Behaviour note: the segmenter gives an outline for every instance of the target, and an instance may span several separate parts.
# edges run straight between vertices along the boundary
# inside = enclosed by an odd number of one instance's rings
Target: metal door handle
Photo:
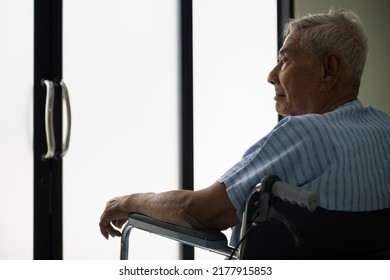
[[[61,154],[57,153],[57,155],[55,149],[56,146],[54,130],[54,121],[53,117],[54,105],[55,91],[54,82],[47,80],[42,80],[42,86],[46,86],[46,93],[45,116],[45,129],[47,145],[47,150],[46,154],[42,155],[42,160],[47,160],[53,158],[53,157],[57,159],[62,158],[67,153],[69,146],[70,141],[71,125],[71,112],[69,96],[68,91],[66,84],[62,81],[60,82],[62,99],[63,104],[65,104],[67,126],[66,130],[65,139],[62,143],[62,150]]]
[[[65,137],[65,141],[62,142],[62,152],[60,156],[63,157],[67,152],[69,147],[71,130],[71,110],[69,97],[68,90],[66,84],[62,81],[61,80],[60,84],[62,88],[62,99],[65,105],[66,111],[67,123],[67,127]]]
[[[51,158],[54,157],[55,151],[55,147],[54,124],[53,118],[54,100],[54,95],[55,91],[53,82],[48,80],[43,80],[41,84],[46,86],[46,93],[45,116],[45,129],[47,145],[47,150],[46,154],[42,155],[42,159],[46,160]]]

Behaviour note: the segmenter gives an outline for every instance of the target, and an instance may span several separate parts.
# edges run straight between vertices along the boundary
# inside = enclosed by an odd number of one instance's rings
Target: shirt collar
[[[356,100],[351,101],[343,104],[337,107],[335,110],[338,110],[342,108],[351,107],[362,107],[362,102],[361,104],[360,100],[356,99]]]

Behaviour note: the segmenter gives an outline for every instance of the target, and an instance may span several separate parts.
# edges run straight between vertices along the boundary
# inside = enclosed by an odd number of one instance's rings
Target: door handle
[[[54,103],[54,95],[55,91],[53,82],[48,80],[44,80],[41,82],[42,86],[46,86],[46,92],[45,115],[45,130],[47,146],[47,153],[42,155],[42,159],[45,160],[53,158],[55,154],[55,146],[54,123],[53,117]]]
[[[70,141],[71,127],[71,123],[72,119],[71,116],[71,112],[70,101],[68,91],[66,84],[62,81],[60,83],[62,90],[62,96],[63,104],[65,104],[66,116],[67,122],[67,127],[65,137],[65,141],[62,142],[62,151],[60,157],[64,157],[68,150]]]
[[[62,81],[60,82],[62,103],[65,107],[67,129],[66,127],[65,139],[62,143],[62,149],[61,153],[56,153],[55,149],[56,145],[54,130],[54,124],[53,113],[54,109],[55,87],[55,83],[49,80],[44,80],[41,82],[42,86],[46,86],[46,93],[45,116],[45,130],[47,146],[47,152],[42,155],[42,159],[46,160],[54,158],[57,159],[64,157],[68,150],[70,141],[71,127],[71,111],[69,95],[68,90],[66,84]]]

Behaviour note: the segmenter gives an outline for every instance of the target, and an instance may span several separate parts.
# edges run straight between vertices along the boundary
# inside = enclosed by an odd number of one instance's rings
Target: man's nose
[[[269,73],[267,79],[267,81],[273,85],[277,84],[278,82],[279,84],[278,71],[278,66],[275,66]]]

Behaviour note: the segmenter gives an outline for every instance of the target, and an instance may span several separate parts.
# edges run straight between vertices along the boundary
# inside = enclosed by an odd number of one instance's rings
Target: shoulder
[[[269,135],[270,138],[281,138],[292,137],[298,140],[302,140],[308,138],[316,137],[320,131],[328,126],[328,122],[323,116],[319,115],[307,114],[309,115],[293,116],[287,117],[282,120],[274,129]]]
[[[324,114],[325,117],[332,118],[336,117],[340,120],[344,119],[347,120],[351,120],[364,122],[365,120],[376,119],[380,119],[389,122],[390,120],[390,115],[378,109],[371,106],[364,106],[359,100],[355,100],[344,104],[335,109],[335,110],[328,113]],[[342,119],[339,118],[342,117]]]
[[[273,132],[286,133],[294,132],[299,134],[302,133],[312,135],[321,132],[343,131],[345,129],[362,128],[375,126],[380,124],[383,127],[390,127],[390,117],[388,114],[370,106],[363,106],[360,101],[356,100],[342,105],[330,112],[323,114],[309,114],[298,116],[286,117],[281,124],[276,126]]]

